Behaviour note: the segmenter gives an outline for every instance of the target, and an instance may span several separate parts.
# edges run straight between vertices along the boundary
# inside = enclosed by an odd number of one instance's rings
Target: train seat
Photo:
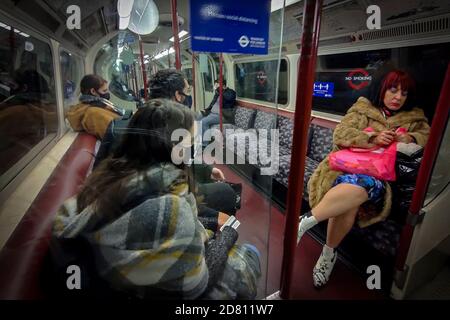
[[[304,192],[303,197],[306,201],[308,198],[308,193],[307,184],[312,174],[319,164],[328,154],[332,149],[333,144],[332,140],[333,134],[333,129],[312,123],[309,128],[308,139],[308,147],[305,161],[304,184]],[[290,151],[292,147],[288,149],[288,145],[281,145],[284,143],[290,143],[292,146],[292,140],[286,142],[280,138],[280,149],[289,150],[289,153],[284,154],[280,151],[279,169],[278,173],[273,178],[287,188],[291,157]],[[285,135],[280,128],[280,137]],[[286,123],[286,120],[282,119],[281,122]],[[290,135],[292,138],[292,133]]]
[[[256,113],[256,110],[245,108],[240,107],[236,107],[236,110],[234,116],[234,123],[223,123],[223,130],[230,129],[240,129],[247,130],[253,127],[254,122]],[[219,124],[216,124],[211,127],[212,128],[217,129],[221,128]]]
[[[97,138],[85,133],[80,133],[67,151],[10,237],[0,253],[0,299],[38,299],[46,296],[40,282],[45,260],[48,255],[51,235],[51,228],[55,214],[63,202],[78,192],[92,166],[94,158]]]

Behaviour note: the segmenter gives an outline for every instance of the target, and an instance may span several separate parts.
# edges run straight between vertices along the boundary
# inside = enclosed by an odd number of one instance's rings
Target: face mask
[[[191,108],[192,104],[192,97],[189,95],[185,95],[185,98],[183,104],[188,107]]]
[[[97,92],[101,98],[103,98],[107,100],[110,100],[110,93],[108,92],[103,94],[97,91]]]

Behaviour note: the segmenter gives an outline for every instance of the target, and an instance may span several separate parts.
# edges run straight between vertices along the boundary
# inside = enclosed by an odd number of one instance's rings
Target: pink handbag
[[[381,180],[390,181],[396,181],[396,176],[395,167],[397,147],[397,142],[394,142],[386,148],[382,147],[375,147],[370,149],[358,148],[350,148],[337,151],[330,154],[329,159],[330,168],[333,170],[356,174],[363,174],[371,176]],[[370,131],[369,127],[366,131]]]

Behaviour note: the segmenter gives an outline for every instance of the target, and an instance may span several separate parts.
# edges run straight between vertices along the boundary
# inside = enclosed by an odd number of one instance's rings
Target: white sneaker
[[[304,234],[308,229],[309,228],[306,228],[304,223],[302,224],[303,219],[304,221],[304,216],[302,216],[299,223],[297,238],[297,245],[298,245],[301,239]]]
[[[297,244],[298,246],[298,244],[305,232],[313,227],[318,223],[316,219],[312,216],[310,212],[308,212],[300,217],[299,226],[298,225]]]
[[[337,259],[337,253],[335,249],[333,256],[329,257],[325,256],[323,252],[321,254],[313,270],[313,278],[314,286],[317,288],[324,286],[328,281],[329,279],[334,266]]]

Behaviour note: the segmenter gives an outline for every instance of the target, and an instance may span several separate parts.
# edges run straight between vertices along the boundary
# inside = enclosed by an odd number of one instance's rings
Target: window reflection
[[[60,53],[60,61],[62,80],[63,89],[64,105],[64,109],[67,110],[70,106],[75,104],[78,102],[79,90],[80,90],[79,85],[82,77],[84,68],[80,59],[69,53],[65,51],[61,50]]]
[[[235,65],[236,90],[238,97],[251,99],[274,103],[275,101],[275,91],[276,81],[275,76],[277,73],[278,60],[271,60],[267,61],[262,61],[239,63]],[[287,61],[283,59],[280,62],[278,93],[278,103],[282,105],[286,105],[288,100]]]
[[[1,177],[0,188],[4,187],[26,164],[19,161],[42,141],[55,135],[58,128],[55,94],[52,55],[49,45],[22,32],[16,32],[12,29],[0,28],[0,82],[0,134],[2,138],[0,142],[0,173]],[[41,150],[33,150],[37,152]]]

